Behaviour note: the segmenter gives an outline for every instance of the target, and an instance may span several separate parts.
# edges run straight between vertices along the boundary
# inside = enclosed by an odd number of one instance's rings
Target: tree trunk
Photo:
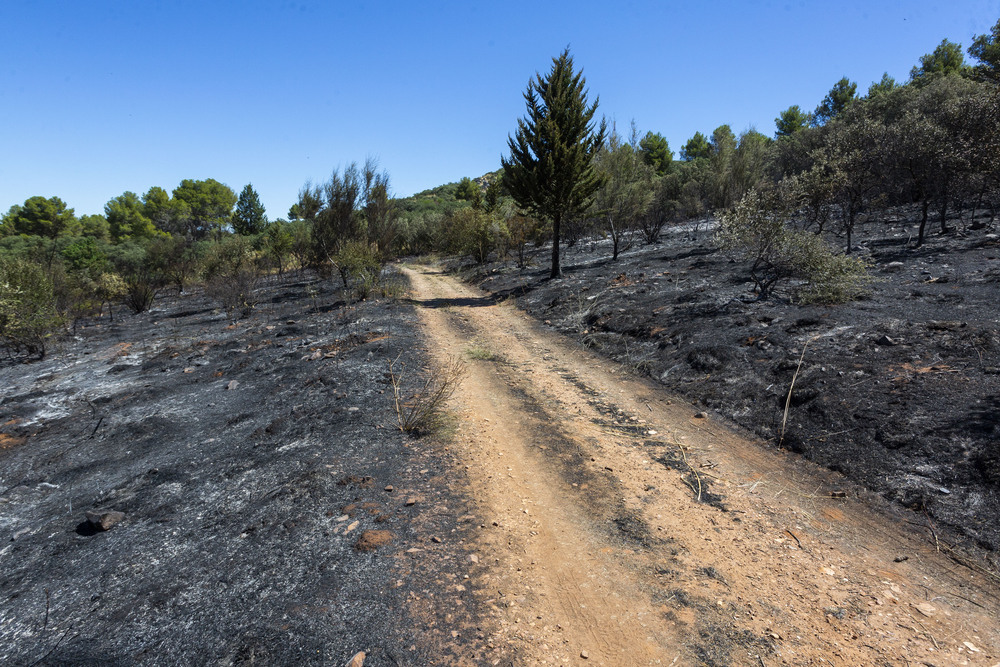
[[[980,207],[986,187],[985,184],[980,189],[977,198],[972,208],[970,229],[975,230],[982,229],[985,225],[977,225],[976,220],[976,214]]]
[[[926,225],[928,218],[928,214],[930,202],[925,199],[922,204],[922,215],[918,233],[917,247],[922,246],[924,239]]]
[[[560,233],[561,213],[556,213],[553,217],[553,236],[552,259],[552,264],[551,268],[550,279],[560,278],[562,274],[560,263],[559,245],[560,241]]]
[[[852,208],[849,212],[849,218],[848,222],[846,226],[847,242],[846,254],[852,254],[852,237],[853,227],[855,223],[855,214]]]
[[[613,217],[609,215],[608,220],[613,246],[613,255],[612,260],[615,261],[618,259],[620,244],[620,235],[616,229]]]

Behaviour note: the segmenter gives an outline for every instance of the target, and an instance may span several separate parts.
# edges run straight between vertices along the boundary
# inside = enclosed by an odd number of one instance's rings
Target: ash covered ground
[[[346,664],[357,651],[367,652],[366,665],[430,664],[483,657],[485,629],[470,593],[461,584],[469,564],[467,539],[477,522],[469,512],[464,478],[455,475],[445,447],[405,436],[396,427],[389,363],[402,373],[404,388],[416,388],[424,362],[412,307],[399,299],[347,304],[331,282],[293,275],[273,280],[261,291],[262,303],[251,318],[232,323],[202,293],[160,296],[151,312],[88,323],[41,362],[3,361],[0,369],[0,660],[4,664]],[[85,511],[122,511],[125,519],[104,532],[86,522]]]
[[[868,298],[838,306],[795,305],[792,285],[774,298],[759,302],[753,293],[747,265],[733,262],[714,246],[711,220],[665,230],[658,244],[634,247],[612,262],[609,242],[579,242],[565,251],[563,279],[548,280],[549,249],[539,249],[525,270],[507,263],[463,269],[467,278],[498,297],[512,297],[537,318],[642,374],[646,374],[712,412],[758,435],[767,445],[785,447],[845,475],[847,479],[913,511],[908,518],[937,534],[940,529],[954,530],[962,544],[983,549],[994,564],[1000,543],[1000,238],[989,229],[932,236],[922,248],[913,248],[914,223],[900,216],[862,230],[858,254],[870,260],[876,281]],[[795,380],[783,439],[782,421],[793,376]]]

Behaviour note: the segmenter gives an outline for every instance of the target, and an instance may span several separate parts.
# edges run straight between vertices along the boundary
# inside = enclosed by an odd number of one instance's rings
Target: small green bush
[[[0,343],[15,351],[44,357],[47,344],[53,334],[64,323],[56,308],[56,302],[52,284],[39,264],[15,258],[2,258],[0,262]]]
[[[366,299],[379,284],[382,271],[382,265],[373,248],[365,241],[352,241],[343,245],[332,258],[332,262],[340,275],[345,289],[349,287],[351,278],[355,278],[355,291],[359,299]]]
[[[738,204],[721,216],[715,240],[733,259],[750,262],[750,274],[760,299],[767,298],[775,286],[783,281],[798,279],[806,283],[797,296],[804,303],[841,303],[860,297],[872,281],[864,261],[835,253],[818,234],[791,228],[788,223],[792,216],[794,193],[749,191]]]
[[[803,303],[812,303],[835,304],[848,302],[864,295],[873,279],[868,272],[868,265],[862,260],[834,252],[817,234],[795,230],[793,243],[796,260],[806,284],[798,293],[798,300]]]

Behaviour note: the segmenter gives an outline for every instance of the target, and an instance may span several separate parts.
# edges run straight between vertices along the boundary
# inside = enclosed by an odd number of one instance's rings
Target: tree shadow
[[[966,414],[948,423],[935,431],[941,434],[955,436],[963,435],[978,438],[994,438],[1000,436],[1000,397],[995,396],[986,400],[981,404],[974,407]]]
[[[411,298],[406,301],[416,306],[426,308],[440,309],[452,307],[488,307],[496,304],[499,300],[496,296],[490,295],[491,296],[477,297],[445,298],[417,299]]]

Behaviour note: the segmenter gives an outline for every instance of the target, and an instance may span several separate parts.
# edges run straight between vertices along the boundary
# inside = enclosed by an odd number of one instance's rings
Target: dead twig
[[[804,548],[801,542],[797,536],[790,530],[789,529],[785,529],[784,533],[786,533],[793,538],[800,549],[804,550]]]
[[[911,617],[917,625],[919,625],[925,635],[930,639],[936,650],[940,648],[934,637],[920,621],[910,611],[909,613]]]
[[[71,624],[51,649],[41,657],[32,663],[30,663],[28,667],[33,667],[44,662],[53,654],[73,628],[75,624]]]
[[[787,419],[790,409],[790,405],[795,382],[803,364],[805,354],[809,344],[819,338],[819,336],[814,336],[805,342],[796,370],[791,381],[790,387],[786,398],[778,446],[780,448],[782,444],[785,433]]]
[[[688,484],[696,494],[696,498],[698,502],[701,502],[702,494],[702,482],[701,477],[695,468],[691,465],[686,456],[685,448],[682,444],[675,442],[675,444],[680,452],[684,463],[689,470],[694,476],[697,482],[697,491],[690,483]]]

